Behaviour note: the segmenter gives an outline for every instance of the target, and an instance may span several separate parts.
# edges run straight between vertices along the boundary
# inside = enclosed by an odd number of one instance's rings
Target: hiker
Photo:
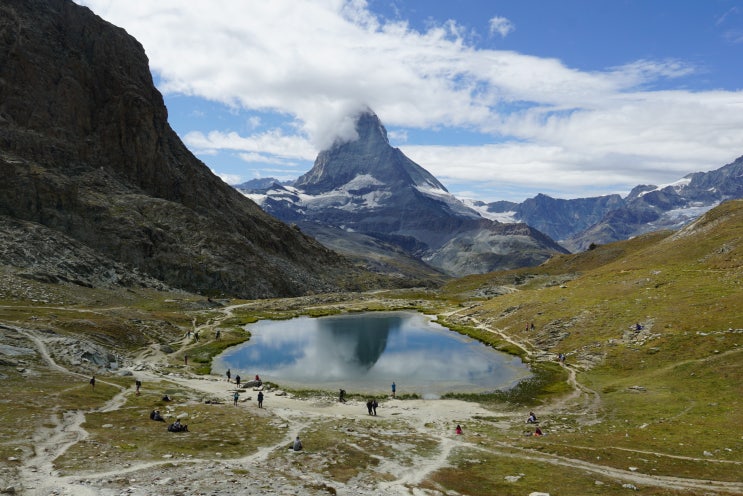
[[[233,397],[233,402],[234,406],[237,406],[239,397],[239,393],[236,391],[235,390]]]
[[[303,448],[303,446],[299,436],[297,436],[293,444],[293,445],[292,449],[296,452],[301,451]]]
[[[168,426],[168,431],[171,432],[188,432],[188,430],[187,425],[183,424],[181,424],[179,419],[176,419],[176,421]]]
[[[371,415],[372,415],[372,405],[373,407],[372,401],[373,400],[369,399],[366,404],[368,410],[368,414]]]
[[[536,417],[534,413],[532,412],[530,412],[528,417],[526,421],[526,423],[536,423],[538,422]]]
[[[171,397],[170,399],[169,395],[166,394],[162,397],[161,401],[167,402],[171,401]]]
[[[455,429],[456,435],[462,435],[463,433],[461,426],[458,424]]]
[[[255,379],[254,379],[256,382],[260,382],[261,380],[258,374],[256,374],[255,377]]]
[[[93,389],[95,387],[95,383],[96,381],[95,376],[92,376],[89,382],[89,383]]]
[[[378,401],[377,403],[376,399],[373,399],[372,404],[373,415],[376,416],[377,414],[376,410],[378,406]]]
[[[231,372],[229,368],[228,368],[226,372],[227,382],[230,382],[231,376]]]
[[[396,390],[396,386],[395,382],[392,382],[391,387],[392,397],[395,398]]]
[[[217,330],[215,334],[215,338],[216,340],[220,340],[221,334],[220,330]]]
[[[259,408],[263,408],[262,407],[264,396],[262,391],[260,391],[257,396],[258,404]]]
[[[340,389],[339,392],[339,402],[345,403],[346,401],[345,396],[346,392],[344,389]]]
[[[540,428],[538,427],[537,427],[533,435],[536,436],[542,436],[543,434]]]
[[[197,330],[194,334],[194,342],[198,342],[199,340],[199,333]]]
[[[140,395],[140,389],[142,384],[140,380],[136,380],[135,383],[136,391],[136,395]]]
[[[184,363],[187,367],[188,363],[188,355],[184,355]]]
[[[235,380],[237,388],[241,387],[240,386],[241,379],[239,375],[236,375]]]
[[[153,410],[150,414],[150,419],[154,421],[163,421],[164,423],[164,419],[161,415],[159,411],[160,410]]]
[[[533,331],[535,328],[535,326],[533,322],[530,325],[530,329]]]
[[[635,329],[636,331],[640,331],[644,328],[643,327],[639,322],[637,324],[636,322]]]

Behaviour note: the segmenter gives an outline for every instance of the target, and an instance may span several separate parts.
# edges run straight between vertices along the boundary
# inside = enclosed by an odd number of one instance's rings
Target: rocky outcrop
[[[345,260],[314,240],[274,219],[218,178],[189,152],[169,125],[162,97],[154,86],[142,46],[128,34],[68,0],[3,0],[0,4],[0,172],[0,216],[41,225],[77,242],[113,261],[138,270],[169,285],[187,290],[252,298],[291,295],[350,287],[345,282],[361,274]]]

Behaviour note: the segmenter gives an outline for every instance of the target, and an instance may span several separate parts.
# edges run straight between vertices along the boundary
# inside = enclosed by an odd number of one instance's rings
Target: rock
[[[132,287],[171,288],[227,294],[250,299],[338,291],[348,282],[368,278],[368,273],[301,232],[275,219],[218,177],[188,149],[170,126],[162,95],[155,86],[143,46],[126,31],[103,20],[87,8],[66,0],[26,0],[2,2],[0,49],[0,98],[3,123],[0,128],[0,246],[13,246],[14,250],[0,250],[0,264],[21,268],[26,278],[43,282],[72,284],[82,287]]]
[[[630,489],[635,491],[639,490],[638,489],[634,484],[627,483],[622,485],[622,487],[626,489]]]
[[[277,390],[274,394],[276,396],[287,396],[287,393],[285,391],[281,390]]]
[[[550,496],[550,493],[542,492],[533,492],[529,493],[529,496]]]

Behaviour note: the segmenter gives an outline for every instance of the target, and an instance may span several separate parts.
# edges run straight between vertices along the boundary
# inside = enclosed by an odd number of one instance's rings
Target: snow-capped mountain
[[[663,185],[641,185],[634,188],[625,198],[615,195],[576,199],[556,199],[540,194],[521,203],[506,202],[472,203],[484,217],[524,222],[559,241],[561,245],[572,251],[584,250],[592,244],[601,244],[626,239],[648,232],[664,229],[680,229],[723,201],[730,199],[743,198],[743,156],[731,163],[713,171],[692,173],[671,184]]]
[[[319,154],[311,170],[302,176],[290,187],[273,180],[260,186],[252,182],[237,186],[244,194],[258,203],[264,210],[284,221],[294,223],[326,244],[337,249],[343,243],[328,238],[328,229],[318,230],[318,226],[336,229],[331,237],[343,236],[343,232],[361,234],[379,243],[385,243],[443,272],[456,276],[541,263],[555,253],[565,251],[550,238],[525,224],[504,224],[485,218],[451,194],[435,177],[389,144],[385,128],[373,112],[368,111],[359,115],[356,129],[359,139],[337,144]]]

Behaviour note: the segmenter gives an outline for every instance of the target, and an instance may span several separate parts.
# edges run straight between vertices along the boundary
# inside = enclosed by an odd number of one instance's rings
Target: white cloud
[[[162,91],[202,97],[240,109],[277,112],[291,121],[295,134],[272,130],[243,136],[231,131],[191,132],[183,137],[188,146],[204,154],[217,149],[243,152],[243,159],[314,160],[317,152],[339,139],[354,139],[354,115],[369,105],[391,131],[390,136],[413,136],[407,130],[459,128],[493,136],[493,144],[476,147],[404,146],[403,151],[443,181],[487,181],[539,186],[607,184],[634,184],[670,173],[685,174],[707,164],[718,166],[743,153],[743,91],[661,91],[652,89],[696,70],[682,60],[639,60],[601,71],[584,71],[566,66],[561,60],[477,47],[467,41],[464,28],[452,21],[417,32],[404,22],[381,19],[371,13],[363,0],[236,2],[229,0],[127,0],[79,0],[102,17],[125,28],[144,45],[153,70],[158,73]],[[490,31],[506,37],[514,28],[508,19],[495,17],[490,20]],[[257,131],[260,119],[247,124]]]
[[[216,175],[222,179],[226,183],[232,185],[240,184],[243,181],[240,175],[230,174],[218,173],[215,171],[211,171]]]
[[[511,21],[506,18],[497,16],[490,19],[489,23],[490,29],[490,34],[498,33],[501,37],[505,37],[516,28]]]

